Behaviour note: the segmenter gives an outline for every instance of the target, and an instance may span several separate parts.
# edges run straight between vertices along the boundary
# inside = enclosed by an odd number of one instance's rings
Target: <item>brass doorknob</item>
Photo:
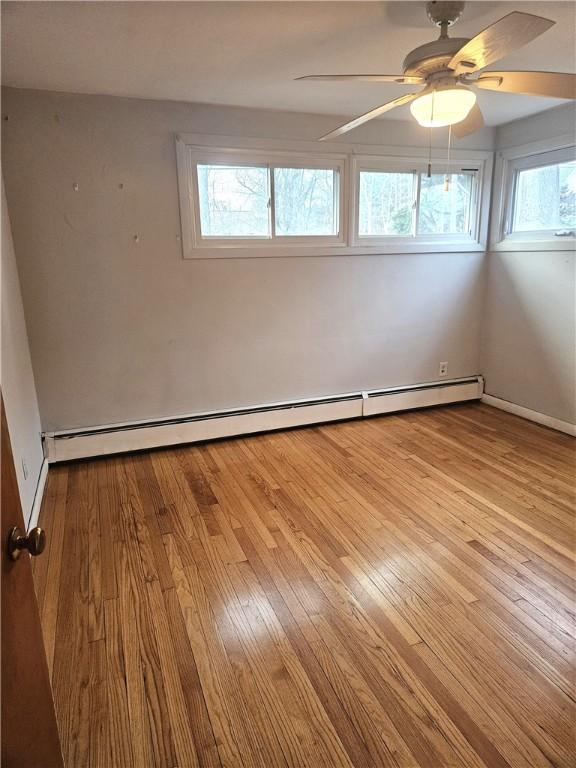
[[[46,535],[44,530],[39,527],[32,528],[27,536],[18,526],[12,528],[8,538],[8,554],[13,560],[17,560],[22,550],[26,549],[33,556],[39,556],[44,550],[46,542]]]

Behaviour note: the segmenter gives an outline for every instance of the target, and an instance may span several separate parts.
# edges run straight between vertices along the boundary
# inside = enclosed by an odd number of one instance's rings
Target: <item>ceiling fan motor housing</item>
[[[418,47],[409,53],[404,60],[403,65],[403,72],[407,75],[418,75],[426,78],[430,75],[443,71],[448,71],[448,65],[453,57],[469,40],[468,38],[452,38],[444,37]]]
[[[426,4],[426,9],[428,17],[433,24],[440,27],[444,25],[451,26],[459,20],[463,12],[465,4],[464,2],[457,2],[445,0],[432,0]]]

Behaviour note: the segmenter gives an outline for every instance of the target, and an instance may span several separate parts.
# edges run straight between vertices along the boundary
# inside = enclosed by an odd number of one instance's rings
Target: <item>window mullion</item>
[[[509,204],[507,208],[505,223],[505,235],[509,235],[513,233],[514,229],[514,224],[517,195],[517,189],[519,173],[518,169],[514,169],[511,176],[511,185],[509,195]]]
[[[333,220],[336,224],[335,231],[332,233],[336,236],[340,236],[342,225],[340,213],[340,203],[342,192],[341,188],[342,184],[341,172],[332,169],[333,179]]]
[[[276,237],[275,205],[275,195],[274,172],[274,166],[268,163],[269,183],[269,204],[270,226],[271,238],[273,241]]]
[[[413,207],[413,236],[417,237],[419,233],[418,231],[419,217],[420,208],[421,186],[421,179],[422,171],[415,171],[414,174],[416,178],[416,193],[414,202]]]
[[[467,229],[470,236],[472,237],[476,224],[473,214],[479,211],[480,201],[479,176],[478,171],[472,171],[472,180],[471,189],[472,193],[470,197],[467,216]]]

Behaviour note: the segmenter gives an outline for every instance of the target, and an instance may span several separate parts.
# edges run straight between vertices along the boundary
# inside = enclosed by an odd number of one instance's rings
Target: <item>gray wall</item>
[[[43,461],[40,419],[29,349],[19,281],[3,182],[2,185],[1,271],[1,384],[23,512],[25,520],[29,519]]]
[[[572,424],[576,424],[576,257],[574,251],[537,251],[533,252],[493,252],[488,254],[485,298],[482,315],[482,340],[481,369],[486,379],[486,393]],[[574,132],[574,105],[566,106],[503,126],[496,131],[497,148],[510,147]]]
[[[5,89],[3,147],[5,181],[18,258],[43,427],[50,430],[151,418],[438,379],[438,362],[449,361],[449,378],[478,374],[483,268],[483,254],[436,254],[347,257],[183,261],[181,255],[174,133],[181,131],[312,139],[338,124],[338,118],[171,103]],[[355,141],[415,146],[425,141],[425,132],[412,122],[379,121],[356,132]],[[467,141],[477,149],[491,148],[492,132],[487,130]]]

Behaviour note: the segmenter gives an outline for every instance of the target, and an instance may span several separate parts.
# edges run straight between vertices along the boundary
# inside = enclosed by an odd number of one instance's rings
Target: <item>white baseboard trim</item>
[[[576,425],[555,418],[488,394],[485,394],[480,398],[483,403],[508,412],[518,416],[572,436],[576,436]]]
[[[28,521],[27,528],[28,531],[37,525],[41,508],[48,472],[49,463],[47,458],[44,458],[41,466],[36,489],[33,502]]]
[[[48,433],[44,435],[46,454],[50,463],[210,440],[220,438],[363,417],[405,410],[458,402],[480,398],[483,391],[483,379],[479,376],[460,379],[338,395],[306,401],[297,401],[270,404],[233,411],[205,413],[147,423],[139,422],[71,430],[67,432]]]

